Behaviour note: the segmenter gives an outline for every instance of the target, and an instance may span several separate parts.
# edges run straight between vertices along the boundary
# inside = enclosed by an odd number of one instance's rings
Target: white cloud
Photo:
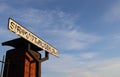
[[[3,42],[3,40],[5,41],[6,39],[6,41],[17,38],[16,34],[14,34],[8,30],[2,27],[0,27],[0,36],[3,38],[1,39],[2,41],[0,41],[1,42]]]
[[[92,59],[96,57],[98,55],[95,53],[90,52],[88,53],[84,53],[80,55],[80,58],[85,59]]]
[[[0,3],[0,14],[4,16],[5,18],[7,14],[8,15],[9,15],[13,13],[13,12],[17,9],[13,8],[7,4],[5,3]]]
[[[57,47],[61,49],[68,50],[78,50],[83,49],[92,44],[93,43],[94,43],[100,39],[100,37],[98,37],[98,36],[87,33],[80,31],[77,30],[78,25],[77,27],[76,23],[79,17],[79,15],[72,14],[66,13],[62,11],[58,10],[43,10],[31,8],[22,9],[18,9],[11,7],[10,6],[9,10],[13,11],[7,15],[14,15],[14,18],[15,16],[17,20],[20,19],[18,20],[22,22],[26,25],[25,26],[27,25],[27,28],[31,30],[29,31],[34,31],[32,32],[36,34],[40,33],[45,36],[46,33],[48,35],[44,38],[52,38],[50,39],[46,39],[49,41],[53,41],[53,42],[56,46]],[[8,6],[7,4],[6,6]]]
[[[120,75],[119,73],[120,69],[119,70],[120,66],[120,60],[119,56],[118,58],[114,58],[101,60],[88,61],[90,60],[85,61],[80,59],[80,57],[78,57],[75,55],[61,54],[61,57],[56,59],[55,57],[51,57],[55,59],[49,59],[51,60],[44,63],[44,67],[43,68],[47,69],[43,71],[45,71],[51,73],[51,77],[56,74],[59,76],[57,77],[71,77],[69,76],[74,77],[110,77],[115,76],[119,77]],[[47,76],[47,74],[45,75],[44,73],[44,76]]]
[[[74,26],[77,24],[75,24],[78,16],[76,14],[75,16],[70,14],[68,14],[62,11],[54,10],[50,11],[46,10],[30,9],[27,10],[21,12],[25,13],[23,15],[22,13],[21,20],[22,18],[23,22],[31,24],[29,25],[34,25],[34,30],[35,32],[41,30],[42,33],[48,34],[48,36],[51,35],[51,37],[54,37],[49,41],[53,40],[56,44],[58,48],[59,47],[65,50],[72,50],[76,49],[76,50],[85,48],[87,46],[90,44],[95,42],[98,41],[99,37],[94,35],[85,33],[80,31],[77,31],[76,28],[78,26]],[[47,37],[47,38],[51,38],[49,37]],[[46,39],[48,40],[50,39]]]
[[[116,62],[118,63],[111,63],[111,65],[106,65],[100,68],[96,68],[99,70],[106,70],[107,71],[120,68],[120,62]]]
[[[119,52],[120,38],[120,34],[119,33],[113,34],[112,34],[103,38],[105,39],[102,41],[105,41],[107,43],[105,44],[103,49],[106,49],[107,49],[108,53],[111,49],[112,50],[116,53],[117,52]],[[107,50],[105,50],[105,51],[106,51]],[[116,50],[116,51],[115,52],[115,50]]]
[[[78,31],[74,29],[72,30],[62,30],[56,29],[58,30],[53,30],[46,33],[49,33],[54,36],[56,36],[52,39],[56,41],[54,41],[57,45],[57,46],[65,50],[80,50],[86,48],[94,43],[98,42],[101,38],[98,36],[87,33],[81,32],[83,31]]]
[[[112,34],[111,39],[114,41],[120,42],[120,34],[118,33],[113,35]]]
[[[101,63],[97,66],[95,66],[95,69],[101,71],[109,71],[114,70],[120,68],[120,65],[119,58],[113,58],[115,59],[110,59],[106,61],[107,60],[104,60],[100,62],[97,63]]]
[[[51,29],[53,29],[58,28],[56,29],[60,28],[67,29],[65,28],[69,29],[73,29],[71,28],[76,27],[75,24],[76,21],[78,16],[76,15],[69,14],[59,10],[42,10],[30,8],[28,9],[22,10],[20,17],[20,18],[23,22],[27,23],[32,26],[34,25],[37,30],[39,28],[40,30],[49,28]]]

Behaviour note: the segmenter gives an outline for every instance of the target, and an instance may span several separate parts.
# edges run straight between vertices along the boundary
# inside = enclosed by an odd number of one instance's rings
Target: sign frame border
[[[8,18],[8,30],[9,30],[19,36],[23,38],[36,46],[44,50],[44,49],[31,42],[32,41],[28,40],[25,38],[21,36],[13,31],[9,29],[9,25],[10,21],[11,20],[26,30],[36,37],[41,40],[47,44],[51,47],[55,49],[57,51],[57,55],[54,54],[49,52],[48,50],[47,52],[57,57],[59,57],[58,54],[59,56],[58,50],[50,44],[45,41],[41,38],[39,37],[29,30],[16,21],[14,19],[10,18]],[[46,50],[45,49],[45,51],[46,51]]]

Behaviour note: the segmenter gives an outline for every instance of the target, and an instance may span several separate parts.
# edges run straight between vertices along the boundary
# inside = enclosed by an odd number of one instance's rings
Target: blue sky
[[[0,34],[1,38],[0,43],[19,37],[7,29],[8,18],[10,17],[12,18],[31,31],[46,41],[51,44],[59,50],[59,58],[57,58],[52,55],[50,55],[50,59],[42,64],[42,77],[75,77],[120,77],[120,29],[120,0],[24,0],[20,1],[16,0],[8,1],[10,0],[0,0]],[[2,57],[10,47],[6,47],[0,46],[0,59],[2,59]]]

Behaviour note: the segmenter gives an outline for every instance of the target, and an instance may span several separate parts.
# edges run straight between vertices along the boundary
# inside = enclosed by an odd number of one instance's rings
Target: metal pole
[[[38,67],[37,71],[38,77],[41,77],[41,55],[39,52],[40,56],[40,61],[38,62],[37,63],[37,67]]]
[[[2,63],[0,76],[1,77],[3,76],[4,66],[5,60],[5,56],[4,54],[2,61],[0,61]]]

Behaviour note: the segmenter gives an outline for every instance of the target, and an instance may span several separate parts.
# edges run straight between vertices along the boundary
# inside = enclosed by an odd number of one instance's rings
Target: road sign
[[[43,40],[28,30],[26,29],[15,21],[13,19],[9,18],[8,23],[8,29],[18,35],[27,40],[38,47],[52,54],[57,57],[58,57],[58,50],[50,45],[50,44],[47,43]]]

